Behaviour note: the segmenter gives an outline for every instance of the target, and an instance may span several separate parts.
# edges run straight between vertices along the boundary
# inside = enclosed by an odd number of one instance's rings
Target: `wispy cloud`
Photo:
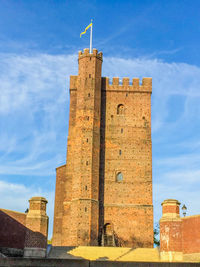
[[[33,174],[50,174],[54,169],[57,162],[61,160],[59,153],[55,153],[56,146],[60,143],[60,135],[65,132],[65,138],[61,141],[63,145],[62,156],[64,161],[65,155],[64,149],[66,141],[67,107],[69,93],[66,88],[69,83],[69,73],[75,74],[77,64],[75,56],[61,56],[41,55],[29,56],[7,55],[0,55],[1,61],[0,66],[2,71],[0,75],[1,83],[0,88],[1,92],[0,101],[0,122],[1,128],[0,137],[1,141],[0,148],[0,173]]]
[[[171,55],[175,54],[183,49],[181,48],[175,48],[177,49],[166,50],[162,50],[156,51],[153,53],[147,56],[150,58],[154,58],[157,57],[161,55]]]

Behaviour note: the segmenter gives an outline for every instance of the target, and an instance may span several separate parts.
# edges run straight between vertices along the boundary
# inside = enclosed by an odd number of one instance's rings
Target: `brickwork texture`
[[[165,260],[183,260],[192,259],[190,260],[200,259],[200,215],[188,216],[184,217],[180,217],[180,213],[179,208],[180,204],[177,200],[173,199],[166,199],[162,204],[163,212],[162,217],[160,221],[160,247],[161,257]]]
[[[141,86],[138,78],[134,78],[130,83],[129,78],[124,78],[121,85],[118,78],[114,78],[111,85],[108,78],[101,77],[101,71],[103,56],[95,48],[90,55],[89,49],[84,49],[84,52],[79,52],[79,65],[78,76],[70,76],[70,112],[67,151],[67,160],[66,165],[57,168],[54,220],[53,244],[55,246],[100,245],[108,225],[111,230],[113,237],[111,245],[133,247],[153,247],[153,216],[152,193],[152,155],[151,132],[151,102],[152,78],[143,78]]]
[[[29,204],[29,209],[27,213],[23,213],[4,209],[0,209],[0,248],[7,248],[24,249],[25,247],[42,248],[46,249],[47,244],[48,224],[48,217],[46,214],[46,209],[47,199],[40,197],[34,197],[29,200],[30,206]]]

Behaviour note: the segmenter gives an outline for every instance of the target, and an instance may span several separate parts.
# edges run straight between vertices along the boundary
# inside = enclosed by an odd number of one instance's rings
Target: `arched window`
[[[124,113],[124,105],[123,104],[119,104],[117,107],[117,114],[119,115],[123,115]]]
[[[119,182],[123,181],[123,174],[120,172],[118,172],[116,176],[116,181]]]

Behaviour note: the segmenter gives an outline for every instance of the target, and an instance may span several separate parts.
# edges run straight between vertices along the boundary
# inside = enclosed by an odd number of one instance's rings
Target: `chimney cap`
[[[161,204],[162,205],[180,205],[181,204],[178,200],[174,199],[168,199],[164,200]]]
[[[49,203],[48,202],[46,199],[46,198],[39,196],[34,196],[36,197],[31,197],[29,200],[29,202],[37,201]]]

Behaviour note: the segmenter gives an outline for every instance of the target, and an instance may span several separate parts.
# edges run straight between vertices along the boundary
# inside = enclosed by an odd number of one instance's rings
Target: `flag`
[[[80,39],[82,35],[86,33],[87,30],[91,27],[92,27],[92,21],[85,29],[85,31],[80,34]]]

